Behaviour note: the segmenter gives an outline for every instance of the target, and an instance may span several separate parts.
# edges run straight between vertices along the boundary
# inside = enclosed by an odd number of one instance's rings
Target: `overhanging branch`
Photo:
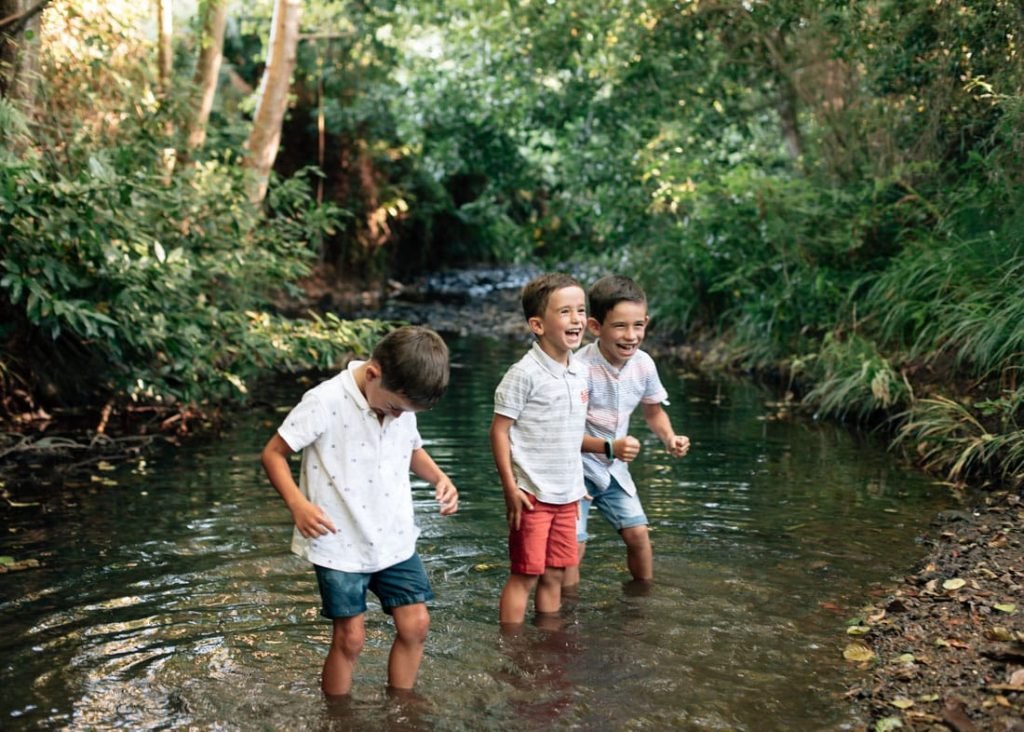
[[[3,31],[6,35],[13,36],[20,34],[28,22],[34,16],[43,10],[50,0],[41,0],[33,6],[19,13],[0,19],[0,31]]]

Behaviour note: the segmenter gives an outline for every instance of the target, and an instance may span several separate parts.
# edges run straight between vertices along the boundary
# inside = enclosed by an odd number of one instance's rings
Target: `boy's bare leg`
[[[429,625],[429,613],[424,602],[397,607],[393,611],[393,618],[396,630],[396,636],[390,652],[388,666],[388,684],[391,689],[408,690],[414,687],[418,671],[422,658]]]
[[[499,618],[502,624],[519,624],[524,622],[528,602],[530,594],[538,580],[538,576],[511,573],[501,593],[499,605]]]
[[[537,588],[535,600],[535,608],[538,613],[557,613],[561,607],[561,593],[565,572],[565,568],[558,568],[548,567],[540,578]]]
[[[330,696],[338,696],[348,694],[352,686],[353,672],[358,658],[363,648],[365,640],[364,614],[351,617],[334,619],[331,644],[322,672],[321,691]]]
[[[641,581],[651,581],[653,577],[653,553],[649,537],[648,526],[643,525],[628,528],[621,530],[621,535],[627,546],[627,566],[634,580]]]
[[[578,565],[565,568],[563,582],[562,586],[563,590],[568,589],[576,588],[580,581],[580,566],[582,563],[586,548],[586,542],[578,542]]]

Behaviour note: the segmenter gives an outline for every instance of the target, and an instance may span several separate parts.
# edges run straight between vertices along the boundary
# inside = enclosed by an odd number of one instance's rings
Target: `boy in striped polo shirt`
[[[593,505],[620,534],[627,547],[627,565],[633,580],[647,582],[653,579],[653,556],[648,529],[648,523],[627,465],[640,451],[640,441],[627,434],[632,411],[640,404],[649,427],[659,438],[673,457],[683,457],[690,448],[689,438],[675,433],[668,415],[662,407],[668,395],[660,381],[653,359],[640,348],[649,318],[646,297],[642,289],[629,277],[610,275],[595,281],[588,294],[590,313],[588,328],[596,340],[577,351],[576,358],[585,365],[589,384],[589,401],[582,462],[589,499],[582,501],[577,531],[579,560],[583,560],[587,538],[587,517]],[[566,570],[563,585],[568,588],[579,584],[579,564]]]
[[[496,390],[490,441],[505,498],[509,531],[510,574],[500,596],[499,613],[503,627],[523,623],[530,596],[536,586],[534,605],[537,614],[556,613],[561,608],[561,589],[566,568],[578,564],[576,530],[579,501],[585,494],[580,453],[587,411],[588,388],[585,368],[574,360],[573,352],[581,343],[586,321],[586,295],[577,281],[568,275],[555,273],[538,276],[522,289],[523,312],[536,339],[528,353],[509,368]]]

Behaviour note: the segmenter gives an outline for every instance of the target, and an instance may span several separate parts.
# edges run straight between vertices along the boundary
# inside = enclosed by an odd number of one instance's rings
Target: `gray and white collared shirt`
[[[568,367],[558,363],[534,343],[530,350],[507,371],[496,390],[494,400],[496,413],[514,420],[510,433],[513,470],[518,486],[542,502],[559,505],[575,502],[585,495],[580,451],[585,427],[588,394],[586,370],[571,355]]]

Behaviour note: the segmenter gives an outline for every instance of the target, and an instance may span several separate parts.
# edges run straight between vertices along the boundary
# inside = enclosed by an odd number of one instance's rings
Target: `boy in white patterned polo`
[[[689,438],[675,433],[668,415],[662,407],[668,395],[660,381],[653,359],[639,348],[649,320],[646,297],[642,289],[628,277],[609,275],[594,283],[588,293],[590,312],[588,327],[597,340],[580,349],[575,357],[586,365],[589,384],[589,400],[583,460],[586,487],[591,500],[582,500],[577,533],[581,563],[586,549],[588,513],[592,504],[620,534],[627,547],[627,565],[633,580],[646,582],[653,579],[653,555],[649,537],[648,523],[627,465],[640,451],[640,441],[627,434],[632,411],[641,404],[645,420],[673,457],[683,457],[690,448]],[[579,564],[565,571],[564,587],[573,587],[579,583]]]
[[[561,589],[565,567],[577,565],[576,524],[579,500],[585,495],[580,454],[587,409],[587,383],[585,369],[574,360],[572,351],[580,345],[586,320],[585,294],[578,282],[567,274],[544,274],[525,285],[521,298],[525,317],[536,339],[529,352],[509,368],[496,390],[490,440],[506,503],[509,538],[510,574],[500,597],[499,616],[504,627],[523,623],[531,592],[536,588],[534,603],[536,613],[556,613],[561,607]]]
[[[333,620],[332,642],[323,667],[321,686],[326,695],[337,696],[350,693],[354,668],[365,641],[366,590],[373,590],[386,613],[392,615],[396,631],[388,662],[388,686],[398,690],[412,689],[421,660],[430,621],[425,603],[434,597],[415,545],[419,530],[414,521],[409,472],[434,485],[442,516],[454,513],[459,505],[456,487],[423,448],[414,413],[433,407],[446,391],[449,378],[448,348],[434,331],[420,327],[403,327],[389,333],[378,343],[368,361],[353,361],[344,371],[307,392],[282,423],[261,454],[264,469],[291,512],[295,525],[291,550],[314,564],[323,605],[321,614]],[[302,450],[300,486],[295,483],[289,464],[290,454]]]

